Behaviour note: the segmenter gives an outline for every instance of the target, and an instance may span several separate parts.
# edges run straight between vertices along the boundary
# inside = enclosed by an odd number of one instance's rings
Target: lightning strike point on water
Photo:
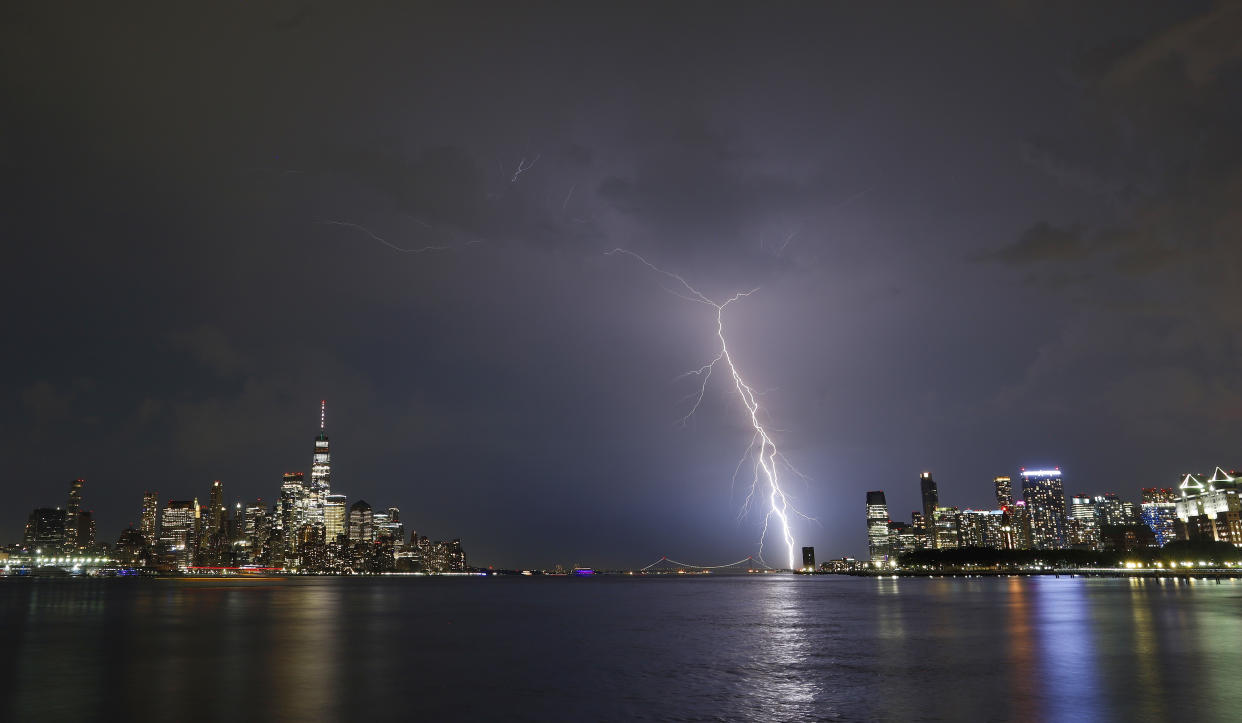
[[[701,404],[713,372],[722,362],[748,414],[750,424],[754,431],[750,445],[743,457],[753,454],[756,462],[750,491],[742,508],[747,509],[756,496],[762,496],[761,485],[766,482],[766,495],[769,505],[759,543],[759,557],[761,561],[764,540],[773,521],[779,528],[788,551],[788,569],[796,569],[795,544],[789,520],[790,513],[800,514],[791,504],[780,483],[779,470],[780,463],[793,470],[791,465],[779,451],[760,418],[759,396],[743,378],[729,350],[725,332],[724,312],[729,305],[756,292],[757,288],[735,294],[722,303],[717,303],[690,285],[683,277],[656,266],[637,253],[616,247],[606,255],[622,254],[634,258],[650,269],[678,283],[682,290],[664,289],[681,298],[708,305],[715,310],[716,334],[720,344],[716,356],[709,362],[686,374],[701,378],[701,385],[689,412],[682,420],[683,424],[692,417]]]

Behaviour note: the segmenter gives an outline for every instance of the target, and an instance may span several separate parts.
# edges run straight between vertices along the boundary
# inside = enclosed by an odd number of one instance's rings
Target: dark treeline
[[[1170,543],[1163,548],[1149,548],[1130,551],[1044,550],[1003,550],[987,548],[963,548],[939,550],[926,549],[905,553],[898,558],[901,567],[1027,567],[1037,565],[1057,567],[1118,567],[1128,562],[1149,563],[1207,562],[1217,564],[1228,562],[1242,562],[1242,551],[1229,543],[1206,541],[1178,541]]]

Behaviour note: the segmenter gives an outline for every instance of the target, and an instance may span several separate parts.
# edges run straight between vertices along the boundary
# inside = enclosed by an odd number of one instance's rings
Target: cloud
[[[1064,229],[1055,227],[1045,222],[1039,222],[1024,232],[1017,242],[998,251],[991,256],[1008,264],[1018,266],[1049,261],[1076,261],[1087,257],[1091,252],[1090,246],[1082,237],[1082,230],[1078,228]]]
[[[225,376],[236,374],[248,366],[248,360],[242,352],[238,350],[222,330],[213,326],[202,325],[190,330],[168,333],[168,339],[174,347],[187,353],[197,362],[220,375]]]

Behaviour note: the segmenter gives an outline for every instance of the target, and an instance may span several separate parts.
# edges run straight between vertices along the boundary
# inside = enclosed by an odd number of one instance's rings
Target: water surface
[[[1156,720],[1233,721],[1242,717],[1242,583],[1079,578],[909,579],[771,576],[699,578],[304,578],[269,580],[0,580],[0,687],[3,718],[11,720],[173,720],[353,719],[659,720]]]

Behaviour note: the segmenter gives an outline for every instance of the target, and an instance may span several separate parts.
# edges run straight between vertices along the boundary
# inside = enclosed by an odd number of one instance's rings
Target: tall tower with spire
[[[331,463],[329,441],[326,431],[326,400],[321,400],[320,430],[314,441],[314,449],[307,498],[307,522],[319,525],[324,525],[324,511],[326,500],[330,492]]]

